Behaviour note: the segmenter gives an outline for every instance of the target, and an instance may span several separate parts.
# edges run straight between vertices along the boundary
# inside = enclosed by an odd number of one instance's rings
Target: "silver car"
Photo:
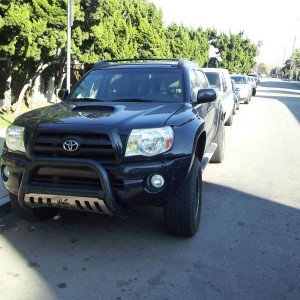
[[[230,76],[236,83],[239,89],[240,95],[240,99],[244,101],[245,104],[247,104],[250,102],[252,94],[252,85],[248,76],[243,74],[231,74]]]

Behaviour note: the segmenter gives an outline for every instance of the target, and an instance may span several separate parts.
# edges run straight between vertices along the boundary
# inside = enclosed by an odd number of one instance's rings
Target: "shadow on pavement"
[[[299,107],[300,99],[300,83],[295,83],[287,81],[265,81],[259,85],[264,88],[269,88],[266,90],[258,90],[257,96],[263,97],[265,99],[275,99],[287,106],[290,111],[294,115],[296,119],[300,122],[300,111]],[[267,95],[273,93],[275,95]]]
[[[11,253],[16,252],[23,259],[23,269],[19,269],[14,260],[13,255],[6,254],[5,259],[10,266],[0,271],[3,293],[9,292],[19,286],[18,281],[26,281],[26,273],[33,270],[52,294],[54,299],[97,299],[97,295],[103,299],[195,299],[197,295],[204,299],[297,299],[300,293],[300,213],[298,209],[286,206],[226,187],[204,182],[201,228],[195,237],[188,239],[177,238],[168,235],[164,228],[162,208],[145,208],[136,210],[125,220],[90,214],[82,214],[71,221],[63,218],[40,223],[22,221],[12,213],[4,217],[5,227],[0,236],[0,240],[7,244],[0,246],[0,260],[9,247]],[[34,299],[28,291],[22,291],[24,299]],[[33,282],[34,286],[38,286],[40,282]]]
[[[281,80],[268,80],[266,81],[261,81],[259,85],[261,87],[268,88],[268,92],[277,92],[279,88],[280,89],[287,89],[291,90],[291,93],[295,93],[300,95],[300,82],[293,82]],[[273,91],[272,89],[273,87]]]

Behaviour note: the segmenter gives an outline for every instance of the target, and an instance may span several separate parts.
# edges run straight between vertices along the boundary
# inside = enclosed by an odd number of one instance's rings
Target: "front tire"
[[[233,113],[233,115],[236,115],[237,108],[237,104],[234,104]]]
[[[173,198],[169,199],[167,203],[164,206],[164,218],[167,230],[171,234],[176,236],[185,237],[192,237],[198,230],[200,222],[200,218],[202,197],[202,180],[201,165],[197,156],[194,160],[192,167],[188,176],[184,183],[180,189]]]
[[[232,110],[230,115],[226,122],[225,123],[226,126],[231,126],[233,123],[233,110]]]
[[[244,104],[249,104],[251,98],[249,94],[245,100],[244,99]]]
[[[9,193],[9,197],[11,206],[13,210],[17,215],[23,219],[30,221],[39,221],[46,220],[51,218],[57,213],[58,209],[56,208],[46,208],[48,207],[42,208],[34,208],[34,209],[28,206],[25,207],[21,206],[18,200],[18,196],[11,193]]]

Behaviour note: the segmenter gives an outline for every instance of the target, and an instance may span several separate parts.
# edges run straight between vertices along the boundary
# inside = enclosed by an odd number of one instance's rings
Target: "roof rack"
[[[126,58],[122,59],[118,59],[106,60],[102,60],[95,64],[93,68],[94,69],[109,65],[109,63],[127,62],[130,62],[135,61],[133,62],[140,61],[172,61],[180,63],[180,62],[185,59],[179,58]]]

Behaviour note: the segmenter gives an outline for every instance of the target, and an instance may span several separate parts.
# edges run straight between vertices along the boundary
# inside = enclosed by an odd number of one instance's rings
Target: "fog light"
[[[6,165],[3,169],[3,173],[5,177],[6,176],[8,178],[10,174],[9,170],[7,166]]]
[[[161,175],[157,174],[156,174],[152,176],[151,177],[150,181],[153,187],[157,188],[161,188],[164,184],[164,179]]]
[[[9,169],[6,165],[2,165],[1,168],[1,173],[2,179],[6,182],[8,179],[10,174]]]

